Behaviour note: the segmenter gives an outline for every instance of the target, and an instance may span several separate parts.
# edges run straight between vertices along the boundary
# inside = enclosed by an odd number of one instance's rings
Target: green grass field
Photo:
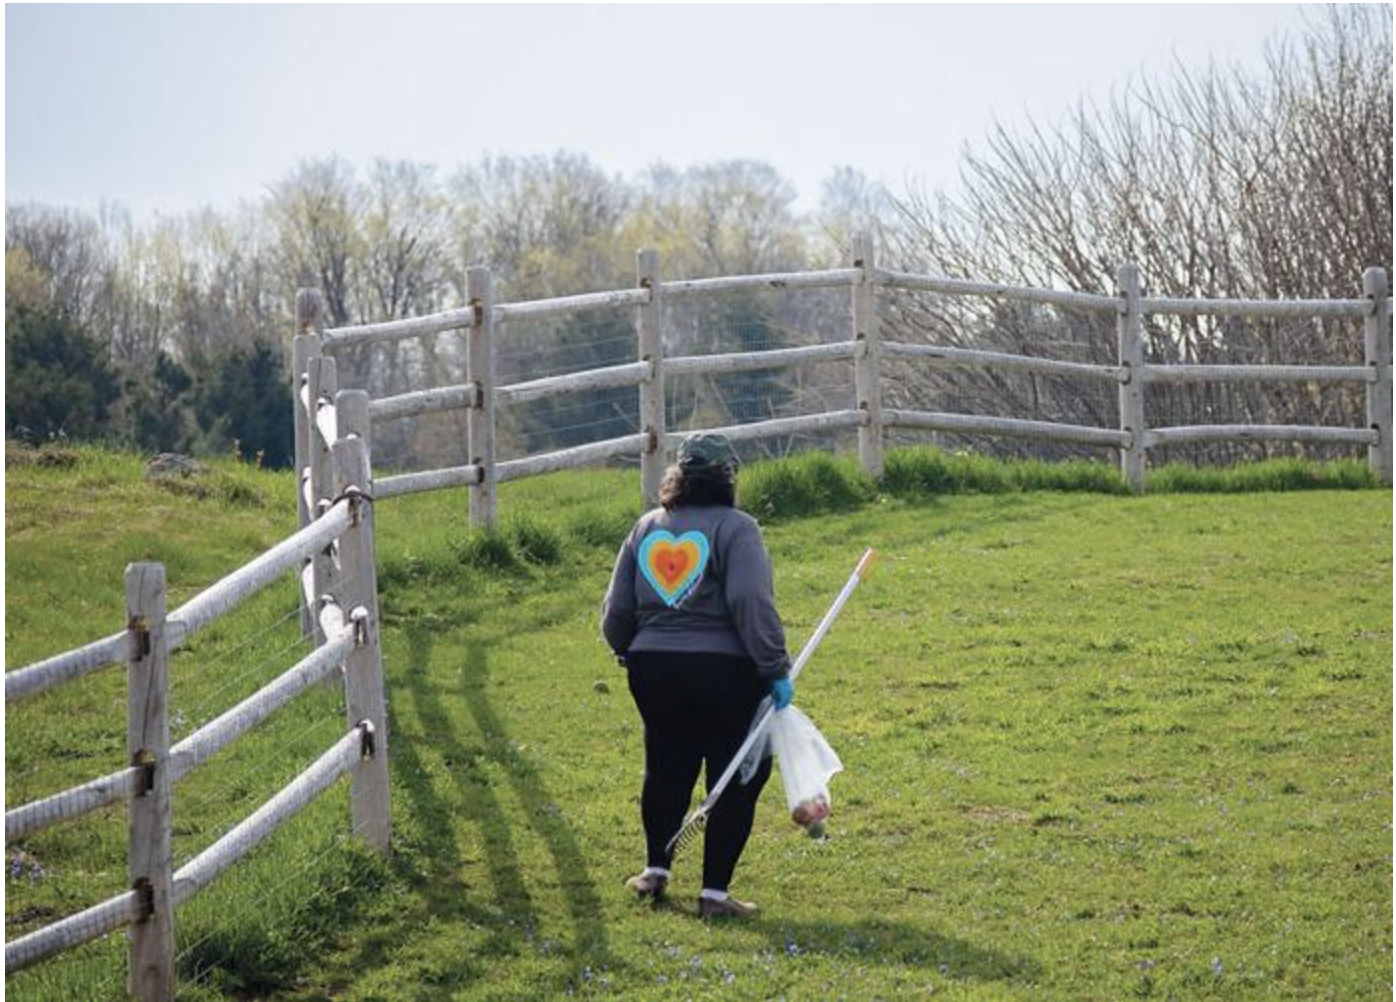
[[[637,804],[642,767],[638,715],[597,631],[597,610],[618,542],[639,508],[634,474],[594,470],[505,486],[499,537],[471,536],[462,491],[382,502],[376,515],[391,725],[395,852],[386,862],[353,848],[343,784],[178,913],[183,992],[188,998],[539,998],[551,996],[869,998],[948,992],[968,997],[1388,997],[1392,980],[1392,493],[1380,490],[1122,495],[1099,467],[1065,475],[908,453],[880,491],[839,464],[810,459],[744,473],[745,501],[763,517],[791,645],[801,644],[866,545],[883,556],[799,685],[796,699],[843,757],[828,842],[812,842],[790,824],[774,779],[733,889],[764,908],[751,924],[712,927],[696,919],[697,853],[679,860],[672,906],[655,911],[631,901],[620,884],[643,863]],[[162,488],[141,481],[139,460],[81,449],[68,462],[17,456],[6,484],[6,665],[13,668],[120,628],[123,565],[138,558],[166,561],[173,607],[294,528],[291,478],[224,463],[199,480]],[[186,859],[261,803],[345,729],[340,695],[328,688],[308,694],[176,788],[176,856]],[[112,670],[6,709],[6,800],[10,807],[124,764],[124,680]],[[176,739],[265,683],[303,654],[289,579],[203,635],[171,665]],[[124,810],[108,810],[8,847],[6,923],[9,938],[124,889]],[[6,980],[14,999],[119,996],[125,943],[119,934]],[[1249,486],[1358,486],[1351,467],[1253,475]],[[1174,474],[1176,488],[1213,491],[1237,482]]]

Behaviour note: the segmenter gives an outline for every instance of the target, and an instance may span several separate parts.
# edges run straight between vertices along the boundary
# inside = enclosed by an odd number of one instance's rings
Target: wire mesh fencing
[[[1361,366],[1365,363],[1362,320],[1340,317],[1208,317],[1145,315],[1147,362],[1154,365],[1316,365]],[[1359,382],[1231,380],[1177,384],[1153,383],[1146,392],[1145,415],[1150,428],[1202,425],[1271,424],[1362,428],[1367,424],[1365,386]],[[1278,457],[1300,457],[1316,459],[1365,458],[1365,446],[1326,443],[1270,441],[1262,442],[1226,441],[1161,446],[1151,450],[1151,463],[1159,464],[1171,461],[1223,465],[1245,460]]]
[[[218,984],[221,992],[245,990],[258,962],[246,953],[260,941],[286,935],[267,925],[267,916],[231,906],[265,892],[269,878],[287,900],[308,900],[338,881],[348,794],[335,790],[305,809],[314,819],[298,819],[214,884],[180,907],[175,920],[179,994],[198,996],[198,984]],[[172,787],[173,868],[177,870],[234,828],[341,738],[347,727],[342,675],[332,671],[324,683],[313,685]],[[313,650],[313,640],[301,634],[298,581],[289,575],[198,635],[169,658],[169,725],[172,746],[272,682]],[[7,941],[127,891],[128,804],[122,800],[7,845]],[[81,680],[45,697],[7,707],[12,747],[29,747],[23,782],[9,787],[7,801],[26,802],[126,765],[125,673],[119,666]],[[6,993],[17,999],[126,998],[127,948],[126,934],[118,930],[6,977]],[[54,729],[54,700],[62,701],[70,726]],[[321,862],[301,863],[308,851]]]
[[[1058,306],[884,289],[878,295],[883,340],[981,350],[1106,366],[1118,365],[1117,319],[1108,313]],[[883,360],[885,406],[972,415],[1010,417],[1105,428],[1119,428],[1118,386],[1107,379],[941,364],[899,358]],[[1341,317],[1218,317],[1145,314],[1146,364],[1151,365],[1363,365],[1362,321]],[[1225,379],[1179,383],[1147,380],[1144,421],[1148,429],[1194,425],[1299,425],[1359,428],[1365,425],[1365,389],[1360,382]],[[1174,461],[1222,465],[1244,460],[1286,456],[1326,459],[1365,456],[1365,446],[1330,443],[1232,440],[1155,446],[1150,452],[1151,465]],[[931,440],[950,449],[964,448],[995,455],[1055,460],[1078,457],[1111,459],[1113,450],[1098,446],[937,432]],[[892,430],[891,441],[926,441],[925,434]]]
[[[884,288],[876,295],[883,341],[984,351],[1104,366],[1117,365],[1115,318],[1095,311],[1052,305]],[[1023,419],[1102,428],[1118,428],[1118,383],[1108,378],[1022,371],[1003,367],[932,363],[916,358],[884,358],[882,365],[884,406],[898,409]],[[967,449],[997,456],[1054,459],[1111,457],[1113,451],[1099,446],[936,431],[929,440],[950,450]],[[926,432],[889,431],[890,443],[927,442]]]
[[[854,336],[850,290],[836,289],[768,290],[724,292],[665,300],[662,318],[666,358],[766,351],[847,342]],[[728,373],[667,374],[665,380],[666,428],[673,433],[851,409],[856,405],[851,361],[843,359],[820,364],[801,364]],[[846,448],[857,439],[852,431],[811,431],[741,442],[737,447],[745,459],[772,458],[811,448]]]
[[[851,299],[847,289],[724,292],[665,300],[662,313],[665,358],[751,352],[849,341],[852,337]],[[794,365],[720,374],[665,374],[666,429],[680,432],[852,408],[854,404],[850,361],[840,360],[821,365]],[[495,384],[500,387],[638,361],[638,338],[633,307],[588,310],[560,316],[511,319],[495,327]],[[540,399],[500,403],[496,415],[496,458],[504,461],[640,432],[638,388],[581,389]],[[374,427],[374,466],[377,471],[418,470],[463,465],[470,461],[464,411],[455,410],[381,422]],[[412,373],[426,370],[406,362],[408,372],[378,377],[395,392],[465,382],[463,340],[442,346],[445,335],[436,335],[434,381],[411,386]],[[808,447],[830,448],[853,441],[852,432],[809,432],[746,443],[740,447],[749,458],[777,456]],[[636,465],[639,457],[620,457],[617,464]]]
[[[831,415],[793,432],[788,424],[738,438],[747,459],[782,456],[805,448],[847,449],[859,438],[876,464],[876,448],[853,428],[858,407],[895,411],[879,429],[890,445],[927,441],[1007,458],[1129,460],[1131,484],[1143,490],[1141,459],[1146,448],[1154,465],[1176,460],[1213,464],[1276,456],[1355,457],[1382,443],[1368,414],[1390,371],[1366,356],[1373,331],[1362,300],[1202,301],[1012,287],[982,281],[854,269],[675,281],[662,285],[654,313],[638,289],[501,307],[494,335],[496,388],[517,387],[494,398],[495,461],[506,462],[640,433],[639,326],[654,320],[662,331],[664,422],[669,438],[692,430]],[[386,423],[376,432],[375,464],[386,471],[469,465],[465,417],[459,410]],[[397,358],[383,358],[379,382],[404,390],[465,380],[463,338],[450,331]],[[556,457],[509,471],[515,476],[598,461],[634,465],[639,457],[614,453],[630,444],[615,442],[616,448]],[[856,325],[870,307],[885,346],[877,367],[866,366]],[[571,391],[518,385],[570,375],[579,379]],[[747,357],[680,366],[673,361],[735,354]],[[1327,370],[1298,373],[1275,366],[1308,366]],[[446,393],[452,402],[467,399],[467,388]],[[766,365],[753,359],[782,349]],[[384,409],[408,411],[407,400]]]
[[[353,344],[337,347],[332,352],[337,364],[339,387],[366,389],[375,401],[427,387],[459,385],[465,382],[465,330],[450,330],[418,338]],[[427,455],[446,459],[465,452],[465,419],[462,412],[449,412],[406,419],[376,422],[373,429],[373,462],[376,469],[411,469]]]
[[[550,317],[512,319],[496,326],[496,386],[503,386],[634,362],[639,358],[634,309],[612,307]],[[540,399],[509,403],[500,407],[496,421],[497,459],[503,461],[627,435],[640,431],[638,391],[634,386],[569,392]]]

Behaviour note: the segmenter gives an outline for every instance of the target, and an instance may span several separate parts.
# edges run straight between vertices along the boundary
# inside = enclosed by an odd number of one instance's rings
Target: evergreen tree
[[[128,379],[125,384],[124,401],[124,428],[135,444],[143,449],[160,452],[178,451],[182,452],[190,450],[192,435],[187,407],[194,381],[188,372],[166,352],[160,351],[152,373],[144,377]]]
[[[6,393],[5,408],[6,436],[38,441],[59,437],[94,439],[107,432],[109,412],[120,391],[104,347],[81,328],[49,310],[21,307],[8,312],[5,335],[6,361]]]
[[[257,342],[249,347],[239,347],[207,359],[201,367],[202,375],[195,390],[195,416],[211,450],[236,449],[244,457],[260,456],[262,465],[281,468],[292,464],[294,453],[294,430],[292,404],[283,353],[277,346],[264,342]]]

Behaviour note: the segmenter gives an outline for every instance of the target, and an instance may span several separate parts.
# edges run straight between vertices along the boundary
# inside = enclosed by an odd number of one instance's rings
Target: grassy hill
[[[1386,992],[1391,984],[1392,493],[1380,490],[1118,496],[1112,476],[906,453],[879,492],[841,465],[808,459],[744,474],[744,498],[766,521],[780,604],[793,645],[803,641],[867,544],[884,555],[798,687],[797,698],[843,757],[828,842],[812,843],[790,824],[774,780],[733,888],[765,909],[751,924],[713,927],[696,920],[697,853],[679,860],[674,905],[656,912],[630,901],[620,883],[643,862],[637,803],[642,760],[638,715],[598,635],[596,614],[617,543],[638,510],[634,475],[600,470],[505,485],[499,537],[468,533],[463,491],[382,502],[377,517],[391,720],[395,854],[385,863],[353,849],[343,785],[179,912],[180,970],[188,997],[533,998],[582,993],[642,997],[895,997],[932,991],[991,997],[1360,996]],[[11,668],[116,630],[123,620],[121,574],[128,560],[165,560],[175,605],[295,527],[291,478],[227,462],[195,480],[147,484],[137,459],[83,450],[51,456],[16,453],[6,465],[6,664]],[[188,858],[253,809],[344,729],[340,695],[328,688],[308,694],[176,788],[176,854]],[[6,803],[12,806],[124,764],[124,680],[114,670],[6,709]],[[176,655],[171,669],[176,740],[303,656],[289,579]],[[124,888],[124,811],[109,810],[8,848],[6,936],[13,936]],[[15,999],[119,996],[125,943],[118,935],[6,980]],[[1282,464],[1251,476],[1280,486],[1311,482],[1314,470]],[[1174,474],[1158,481],[1195,489],[1243,486],[1241,478]],[[1335,487],[1363,479],[1350,467],[1323,473]],[[1013,491],[1021,486],[1096,487],[1095,492]],[[997,493],[943,494],[966,484]]]

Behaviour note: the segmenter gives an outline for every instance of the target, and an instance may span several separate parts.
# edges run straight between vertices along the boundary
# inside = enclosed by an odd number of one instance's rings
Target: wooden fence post
[[[321,346],[318,328],[321,311],[321,298],[317,289],[303,288],[297,291],[295,302],[295,331],[292,343],[291,386],[293,395],[295,472],[297,487],[298,528],[304,528],[315,516],[305,502],[304,493],[300,488],[310,463],[310,427],[312,415],[308,413],[301,399],[302,389],[308,386],[308,371],[311,358],[321,356]],[[302,595],[301,604],[301,624],[303,637],[311,635],[315,628],[315,617]]]
[[[363,442],[368,472],[365,481],[358,484],[370,498],[374,496],[372,477],[372,444],[371,433],[370,396],[367,390],[359,389],[339,390],[334,398],[337,417],[338,434],[340,439],[357,438]],[[340,541],[340,577],[331,583],[334,589],[345,587],[340,583],[349,575],[344,566],[344,543]],[[345,597],[335,594],[347,616],[350,610]],[[326,684],[335,684],[338,680],[332,675],[326,678]],[[376,601],[376,567],[370,565],[374,572],[374,595]],[[367,517],[372,521],[372,513],[370,509]]]
[[[334,495],[334,473],[331,455],[332,442],[327,441],[316,418],[321,400],[327,397],[332,401],[338,390],[337,365],[333,357],[320,356],[310,359],[308,373],[310,427],[309,431],[310,451],[311,487],[310,496],[313,503],[312,520],[317,519],[327,510],[329,501]],[[318,607],[324,595],[333,593],[336,569],[331,546],[312,557],[312,589],[316,611],[313,633],[315,642],[318,646],[326,641],[318,622]]]
[[[144,917],[130,927],[128,993],[142,1000],[168,1000],[174,996],[174,926],[172,884],[171,786],[168,755],[169,745],[165,575],[163,564],[134,563],[127,567],[125,581],[131,647],[128,664],[128,750],[133,765],[145,767],[144,779],[130,803],[129,844],[129,874],[132,887],[143,900]]]
[[[1131,436],[1129,445],[1120,450],[1121,471],[1130,489],[1137,493],[1143,493],[1145,489],[1146,432],[1145,417],[1145,348],[1139,272],[1135,263],[1124,263],[1117,271],[1118,294],[1124,299],[1117,321],[1118,364],[1128,370],[1128,380],[1119,386],[1119,428]]]
[[[857,408],[867,414],[867,423],[858,428],[859,454],[863,469],[872,477],[882,477],[884,465],[884,446],[881,381],[881,347],[878,315],[876,310],[875,259],[875,246],[870,233],[861,232],[852,236],[851,266],[862,270],[861,278],[852,288],[853,333],[855,344],[855,377]]]
[[[476,267],[467,271],[468,300],[474,314],[467,332],[466,376],[477,389],[475,406],[467,412],[468,448],[471,463],[481,468],[480,482],[470,487],[470,522],[473,527],[494,528],[497,518],[495,455],[495,359],[493,303],[491,277],[488,268]]]
[[[341,438],[357,437],[364,442],[369,462],[370,476],[372,469],[372,445],[370,409],[371,403],[368,391],[360,389],[339,390],[335,397],[339,434]]]
[[[1383,268],[1373,267],[1364,271],[1363,284],[1365,295],[1373,302],[1373,309],[1364,322],[1365,361],[1376,370],[1376,380],[1366,384],[1366,407],[1369,426],[1380,434],[1379,442],[1368,447],[1369,467],[1383,485],[1390,486],[1393,481],[1393,402],[1392,308],[1387,274]]]
[[[667,463],[663,332],[662,327],[662,293],[658,254],[654,249],[643,249],[637,253],[637,284],[651,293],[649,303],[636,307],[636,320],[639,360],[651,362],[652,368],[649,377],[639,386],[639,415],[641,429],[649,439],[641,453],[641,481],[643,502],[646,508],[658,507],[660,486]]]
[[[336,494],[355,494],[355,521],[339,540],[342,566],[340,605],[357,625],[359,639],[345,664],[346,710],[351,727],[366,719],[373,725],[373,754],[361,760],[353,775],[352,806],[353,831],[369,845],[382,850],[388,849],[391,831],[388,762],[388,736],[385,688],[380,645],[369,460],[366,443],[359,437],[341,437],[333,446]]]

